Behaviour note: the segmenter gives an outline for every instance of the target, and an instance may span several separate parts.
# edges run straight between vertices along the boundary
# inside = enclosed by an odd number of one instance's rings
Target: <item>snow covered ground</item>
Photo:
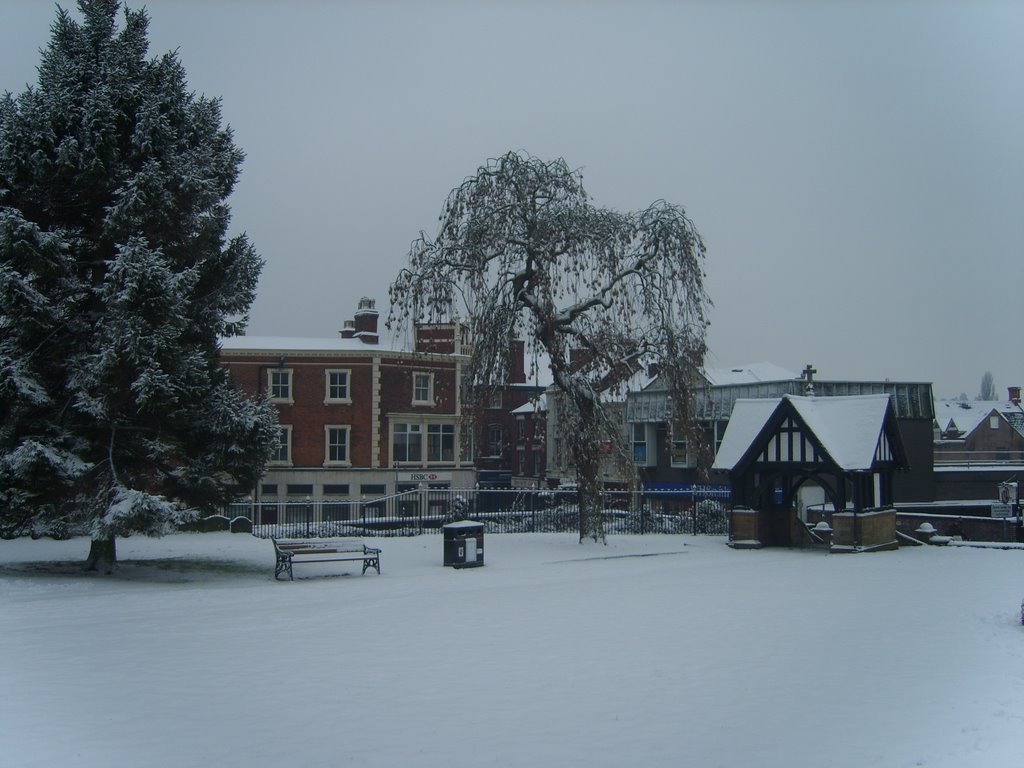
[[[559,766],[956,767],[1024,766],[1024,632],[1018,611],[1024,592],[1024,551],[929,547],[855,556],[784,550],[731,551],[721,538],[678,536],[613,537],[606,546],[578,543],[572,535],[488,535],[483,569],[443,568],[440,536],[380,540],[383,575],[360,575],[356,563],[296,566],[296,582],[274,582],[271,544],[226,532],[119,541],[120,571],[111,577],[82,575],[78,568],[88,549],[85,540],[0,542],[0,764],[7,766],[427,766]]]

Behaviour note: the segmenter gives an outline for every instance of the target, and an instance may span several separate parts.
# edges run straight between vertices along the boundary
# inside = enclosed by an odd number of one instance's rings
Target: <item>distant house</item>
[[[936,434],[935,447],[936,461],[965,463],[1018,461],[1024,458],[1024,412],[1019,404],[1009,401],[936,401]]]
[[[514,441],[515,445],[515,460],[512,477],[512,487],[544,487],[546,475],[546,416],[547,412],[546,395],[542,394],[510,412],[515,421]]]
[[[476,413],[471,452],[479,472],[480,487],[540,487],[543,483],[545,469],[544,414],[544,385],[538,382],[528,382],[525,362],[525,343],[521,340],[512,340],[509,354],[509,381],[494,388],[480,405]]]
[[[970,500],[995,501],[1000,483],[1017,481],[1024,478],[1024,414],[1019,397],[1019,388],[1013,387],[1006,401],[939,400],[935,402],[934,454],[937,500]]]

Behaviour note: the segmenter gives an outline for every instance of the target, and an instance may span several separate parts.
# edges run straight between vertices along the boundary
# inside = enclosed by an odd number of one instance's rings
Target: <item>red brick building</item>
[[[479,410],[475,422],[473,454],[476,460],[481,486],[542,488],[545,484],[546,460],[544,387],[538,383],[528,383],[525,365],[525,344],[518,340],[512,342],[510,350],[509,382],[496,388]]]
[[[415,328],[409,348],[382,343],[374,301],[363,298],[354,317],[335,339],[305,339],[243,336],[222,340],[221,361],[236,381],[252,396],[268,393],[279,411],[280,437],[277,449],[258,490],[257,501],[342,501],[367,500],[426,485],[433,487],[471,487],[477,478],[471,457],[462,449],[461,431],[465,428],[459,393],[459,376],[467,359],[463,352],[466,340],[461,325],[434,325]]]

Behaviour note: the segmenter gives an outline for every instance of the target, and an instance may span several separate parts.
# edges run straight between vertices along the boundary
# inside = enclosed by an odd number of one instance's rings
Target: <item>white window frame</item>
[[[414,371],[412,375],[412,405],[435,406],[434,389],[434,373],[425,371]],[[426,377],[426,383],[427,395],[425,399],[417,397],[421,388],[418,383],[421,377]]]
[[[689,441],[685,435],[681,438],[677,440],[676,433],[676,422],[671,422],[669,427],[670,433],[669,450],[670,466],[675,467],[694,467],[695,463],[692,458],[689,449]],[[683,462],[679,462],[676,457],[676,449],[677,443],[683,443],[685,448],[685,456]]]
[[[290,404],[294,403],[294,369],[288,368],[275,368],[267,368],[267,391],[270,397],[271,402],[280,403],[286,403]],[[287,378],[287,396],[282,397],[274,394],[276,389],[274,381],[276,374],[284,374]]]
[[[421,422],[408,419],[396,419],[390,426],[391,437],[389,455],[392,465],[395,466],[403,464],[420,466],[424,463],[425,447],[424,442],[425,431]],[[406,445],[406,458],[400,459],[395,458],[396,441],[395,437],[399,426],[406,427],[400,432],[408,436],[415,434],[419,436],[419,449],[420,459],[409,459],[409,442],[407,436]]]
[[[462,461],[459,454],[461,441],[458,422],[450,417],[406,415],[395,415],[389,426],[390,439],[388,453],[392,467],[407,466],[411,467],[444,466],[458,465]],[[396,434],[406,434],[406,458],[396,458]],[[419,459],[408,459],[409,436],[418,435],[419,451]],[[445,438],[450,438],[451,455],[445,459],[444,444]],[[431,457],[431,444],[432,436],[439,451],[435,457]],[[445,428],[449,430],[446,435]]]
[[[292,425],[279,425],[278,441],[278,445],[274,455],[268,462],[268,465],[279,466],[293,466],[292,455]],[[278,458],[281,446],[285,449],[286,458]],[[280,440],[282,435],[284,435],[284,441]]]
[[[325,370],[325,404],[351,404],[352,400],[351,396],[352,392],[351,388],[352,380],[350,369],[341,369],[334,368]],[[332,396],[332,384],[331,380],[332,374],[340,374],[344,375],[345,381],[345,397],[336,397]]]
[[[650,433],[649,425],[645,423],[633,423],[631,426],[631,439],[633,461],[636,466],[652,466],[652,455]],[[637,447],[642,444],[644,451],[643,461],[637,461],[636,455]],[[638,432],[642,434],[642,439],[638,439]]]
[[[454,422],[433,422],[426,424],[426,431],[427,438],[425,455],[427,464],[456,464],[458,431]],[[444,442],[446,426],[450,430],[449,435],[451,442],[451,458],[444,458]],[[438,458],[431,458],[431,433],[435,435],[438,448]]]
[[[336,467],[343,466],[351,466],[351,426],[342,424],[324,425],[325,443],[324,466]],[[345,454],[345,459],[331,459],[331,450],[333,446],[331,439],[333,430],[344,430],[345,434],[344,446]]]

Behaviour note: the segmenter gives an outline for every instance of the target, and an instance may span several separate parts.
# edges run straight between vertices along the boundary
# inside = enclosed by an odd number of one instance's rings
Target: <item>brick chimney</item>
[[[1021,386],[1010,386],[1008,389],[1008,397],[1009,401],[1015,405],[1020,405],[1021,401]]]
[[[378,313],[375,308],[375,300],[363,296],[359,302],[358,310],[355,314],[354,325],[354,336],[366,344],[375,345],[379,343],[378,326]]]
[[[352,339],[355,335],[355,324],[354,320],[345,320],[343,329],[339,332],[342,339]]]

